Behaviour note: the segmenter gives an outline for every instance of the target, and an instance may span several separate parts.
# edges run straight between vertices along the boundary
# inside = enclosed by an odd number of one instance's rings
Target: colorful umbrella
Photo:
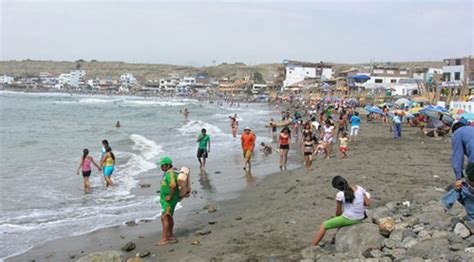
[[[410,104],[410,100],[409,100],[405,98],[401,98],[395,101],[395,104],[399,105],[404,104],[404,105],[408,105]]]
[[[451,124],[454,122],[454,118],[452,116],[444,107],[438,106],[431,106],[431,105],[426,107],[419,111],[419,113],[427,116],[433,119],[437,119],[447,124]]]
[[[424,109],[421,107],[416,107],[411,109],[408,111],[410,114],[418,114],[420,110]]]

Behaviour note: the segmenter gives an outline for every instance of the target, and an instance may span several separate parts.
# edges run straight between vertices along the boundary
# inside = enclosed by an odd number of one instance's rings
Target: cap
[[[248,127],[244,128],[244,131],[247,130],[251,131],[252,129],[251,128],[247,126]]]
[[[160,163],[159,162],[160,166],[167,165],[171,165],[172,163],[172,161],[170,157],[164,156],[166,157],[161,158]]]

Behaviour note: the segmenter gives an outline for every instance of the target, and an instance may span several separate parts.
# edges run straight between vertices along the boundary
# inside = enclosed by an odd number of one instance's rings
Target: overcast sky
[[[0,60],[21,59],[62,60],[93,59],[97,60],[194,65],[210,65],[214,59],[217,63],[228,62],[242,62],[250,64],[280,62],[284,59],[294,59],[310,61],[347,62],[435,60],[473,54],[473,19],[474,9],[472,0],[414,1],[388,0],[264,1],[150,1],[145,0],[115,1],[110,0],[88,1],[56,0],[52,1],[30,0],[23,1],[1,0]]]

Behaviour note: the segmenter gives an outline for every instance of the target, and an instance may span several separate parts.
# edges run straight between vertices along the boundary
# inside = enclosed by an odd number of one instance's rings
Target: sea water
[[[241,103],[239,108],[211,104],[191,99],[122,96],[93,96],[45,93],[41,94],[0,92],[0,259],[24,252],[34,246],[53,239],[82,234],[106,227],[122,224],[126,221],[144,218],[156,218],[161,210],[156,202],[157,194],[133,194],[141,177],[162,176],[156,164],[163,155],[171,156],[176,166],[187,166],[194,170],[190,179],[205,200],[219,200],[231,197],[249,183],[242,171],[242,156],[239,137],[232,138],[228,116],[237,113],[240,125],[239,135],[244,126],[251,126],[257,135],[257,143],[264,142],[270,143],[272,139],[264,124],[271,118],[278,119],[279,113],[270,105]],[[105,188],[103,179],[93,165],[91,178],[92,194],[84,195],[81,175],[77,176],[76,172],[83,149],[87,147],[95,161],[100,161],[102,139],[108,139],[116,157],[116,168],[112,177],[116,187],[109,189]],[[196,158],[197,138],[202,128],[206,128],[211,138],[211,150],[207,167],[208,176],[205,182],[197,175],[198,165]],[[265,157],[255,150],[253,176],[260,177],[278,170],[278,156]],[[185,121],[179,111],[186,108],[190,111],[189,120]],[[122,128],[115,128],[116,121],[120,121]],[[187,210],[185,203],[178,213]]]

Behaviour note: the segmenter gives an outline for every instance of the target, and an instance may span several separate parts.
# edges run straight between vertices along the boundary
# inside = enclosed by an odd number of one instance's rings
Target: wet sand
[[[176,214],[176,234],[180,243],[161,247],[154,246],[161,236],[161,222],[157,220],[132,226],[118,226],[100,230],[80,236],[57,240],[42,244],[23,254],[6,261],[73,261],[85,255],[96,251],[119,250],[128,241],[134,242],[138,248],[130,252],[122,252],[125,258],[135,257],[136,253],[148,250],[152,254],[143,261],[208,261],[215,257],[219,261],[239,261],[251,259],[264,260],[273,258],[286,261],[301,260],[301,251],[310,245],[314,232],[321,222],[334,214],[336,190],[332,188],[330,182],[333,176],[342,175],[351,182],[362,186],[372,194],[371,209],[394,200],[400,201],[411,200],[414,194],[434,191],[438,188],[443,188],[452,181],[453,176],[450,164],[450,138],[429,138],[420,134],[418,129],[405,127],[402,140],[393,140],[387,126],[380,124],[362,124],[358,142],[349,144],[348,159],[341,159],[336,155],[337,149],[335,145],[332,159],[324,160],[320,156],[313,164],[314,170],[308,173],[302,169],[280,172],[267,177],[244,190],[235,199],[209,203],[217,206],[217,212],[209,213],[200,206],[189,207],[185,218],[182,211]],[[211,230],[211,234],[204,236],[195,236],[196,230]],[[330,241],[335,232],[331,230],[323,240],[322,244]],[[243,171],[235,169],[234,174],[245,179]],[[195,240],[199,241],[198,245],[190,244]]]

